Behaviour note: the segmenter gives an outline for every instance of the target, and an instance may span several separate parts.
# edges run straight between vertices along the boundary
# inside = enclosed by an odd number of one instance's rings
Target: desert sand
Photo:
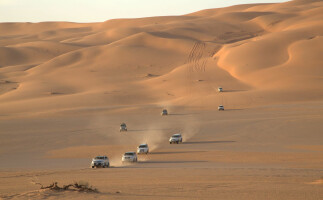
[[[0,23],[0,199],[285,199],[322,199],[323,193],[323,37],[323,2],[318,0],[295,0],[289,2],[273,4],[252,4],[205,10],[181,16],[173,16],[130,19],[114,19],[99,23],[46,22],[36,23]],[[35,181],[47,186],[56,180],[60,186],[83,180],[98,189],[100,193],[85,193],[73,191],[58,192],[49,190],[41,190]],[[138,156],[139,163],[124,165],[121,161],[122,154],[127,151],[135,151],[138,144],[149,143],[151,154]],[[98,155],[108,155],[112,167],[104,169],[90,169],[91,158]],[[169,145],[168,140],[171,135],[179,132],[183,135],[184,143]],[[120,122],[128,123],[128,132],[119,133]],[[169,110],[169,116],[159,115],[164,107]],[[221,103],[225,111],[216,110]],[[222,87],[224,91],[218,92],[218,87]]]

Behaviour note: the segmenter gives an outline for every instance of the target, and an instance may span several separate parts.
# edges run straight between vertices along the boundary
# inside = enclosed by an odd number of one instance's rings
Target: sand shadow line
[[[157,131],[168,130],[166,129],[130,129],[132,130],[127,130],[127,132],[137,132],[152,131]]]
[[[157,154],[155,155],[166,154],[175,154],[190,153],[196,153],[207,152],[205,151],[175,151],[171,152],[151,152],[150,154],[154,155]]]
[[[206,162],[208,161],[198,160],[197,161],[191,160],[186,161],[188,160],[184,161],[139,161],[138,164],[144,164],[148,163],[155,164],[153,163],[161,164],[165,163],[168,164],[185,163],[201,163]]]
[[[173,114],[169,114],[167,115],[174,116],[183,116],[190,115],[199,114],[197,113],[171,113]]]
[[[249,91],[247,90],[237,90],[231,89],[233,90],[225,90],[221,91],[225,93],[226,92],[240,92]]]
[[[195,141],[191,142],[184,142],[181,144],[210,144],[225,143],[232,143],[237,141],[199,141],[193,142]]]

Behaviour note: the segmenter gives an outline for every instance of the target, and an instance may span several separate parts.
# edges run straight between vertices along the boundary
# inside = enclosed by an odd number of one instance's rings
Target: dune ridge
[[[15,115],[50,111],[54,109],[61,110],[68,108],[75,108],[130,104],[135,106],[138,102],[130,101],[131,97],[140,99],[141,103],[158,104],[162,102],[182,106],[212,107],[223,102],[223,97],[233,107],[247,107],[279,102],[289,102],[322,100],[322,63],[321,55],[323,44],[322,35],[323,9],[321,1],[303,1],[297,0],[278,4],[252,4],[205,10],[181,16],[157,17],[134,19],[117,19],[99,23],[46,22],[38,23],[0,23],[0,54],[0,110],[6,115]],[[220,99],[215,91],[220,85],[227,91],[236,91],[226,93]],[[261,96],[257,101],[249,101]],[[145,76],[150,73],[157,76]]]

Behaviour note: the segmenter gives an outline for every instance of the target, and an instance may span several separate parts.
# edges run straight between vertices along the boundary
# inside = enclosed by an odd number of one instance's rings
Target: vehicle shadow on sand
[[[129,130],[126,132],[139,132],[154,131],[160,131],[169,130],[167,129],[163,128],[165,129],[139,129]]]
[[[221,92],[244,92],[249,90],[241,90],[235,89],[237,90],[234,89],[230,89],[232,90],[224,90]]]
[[[194,141],[192,142],[184,142],[181,144],[210,144],[225,143],[233,143],[237,141]]]
[[[169,114],[167,115],[174,116],[184,116],[189,115],[200,114],[198,113],[171,113],[173,114]]]
[[[135,163],[125,163],[120,166],[110,166],[110,168],[142,168],[144,164],[177,164],[194,163],[204,163],[209,161],[199,160],[192,160],[174,161],[169,161],[165,160],[165,161],[156,160],[154,161],[148,160],[146,161],[139,161]]]
[[[205,151],[175,151],[171,152],[151,152],[150,154],[154,155],[167,154],[174,154],[189,153],[196,153],[207,152]]]
[[[236,111],[243,110],[245,109],[240,109],[242,108],[238,109],[226,109],[223,111]]]
[[[149,163],[154,164],[152,163],[160,164],[167,163],[165,164],[170,164],[175,163],[173,164],[180,163],[197,163],[207,162],[209,161],[197,160],[179,161],[160,161],[156,160],[158,161],[139,161],[138,164],[145,164]]]

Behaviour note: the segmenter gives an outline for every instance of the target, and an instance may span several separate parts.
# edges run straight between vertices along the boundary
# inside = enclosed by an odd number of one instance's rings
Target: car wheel
[[[180,141],[175,142],[178,144],[179,142]]]
[[[102,168],[106,168],[106,165],[103,165]]]
[[[169,143],[172,144],[172,142]]]
[[[94,168],[94,166],[90,166],[93,168]]]

